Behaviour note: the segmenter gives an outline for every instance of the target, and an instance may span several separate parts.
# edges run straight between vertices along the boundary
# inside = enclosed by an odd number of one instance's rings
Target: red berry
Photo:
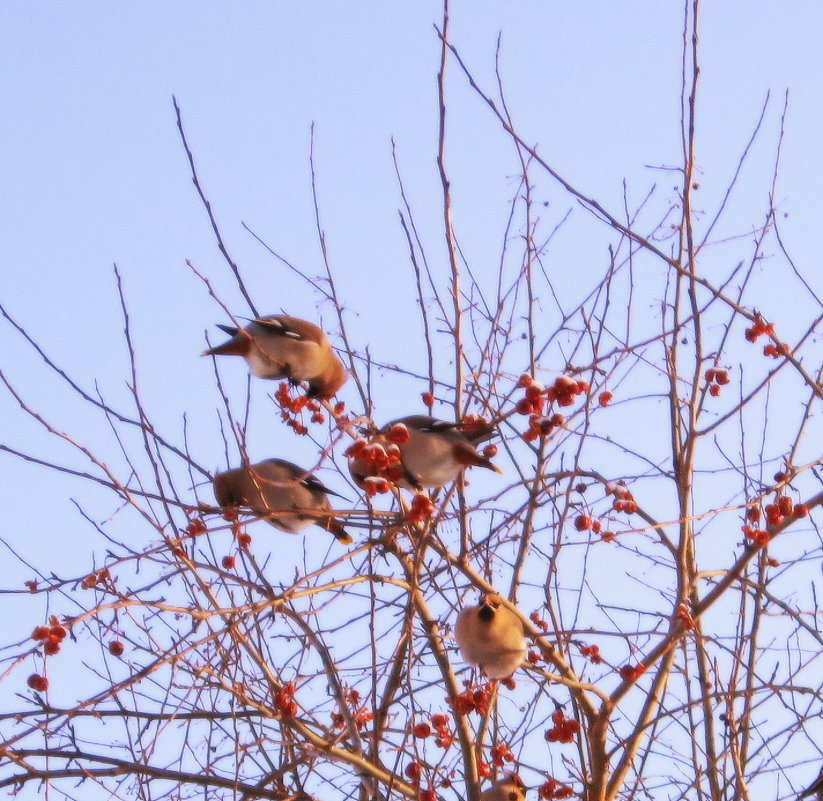
[[[714,384],[709,387],[709,392],[712,397],[716,397],[719,396],[721,388],[719,384]]]
[[[44,676],[35,673],[30,675],[27,680],[28,687],[39,692],[45,692],[48,688],[48,681]]]
[[[483,450],[483,456],[489,459],[494,457],[498,453],[498,449],[497,445],[493,444],[488,444]]]
[[[421,738],[427,738],[432,734],[430,724],[422,722],[415,725],[413,729],[413,733],[414,737]]]
[[[236,560],[234,556],[227,555],[223,557],[222,562],[223,569],[230,570],[234,569],[236,564]]]
[[[120,641],[116,640],[109,643],[108,649],[111,655],[118,657],[122,656],[125,650],[125,645]]]
[[[53,655],[59,652],[60,648],[60,642],[55,638],[49,637],[46,641],[44,645],[44,653],[47,655]]]
[[[730,378],[726,369],[717,369],[715,376],[715,380],[717,384],[721,385],[725,385],[730,382]]]
[[[604,407],[608,405],[611,401],[613,397],[613,393],[606,391],[600,394],[599,398],[599,402],[600,406]]]
[[[714,368],[711,368],[705,371],[705,378],[706,382],[710,384],[714,382],[717,372]]]
[[[431,717],[431,721],[432,725],[436,728],[440,728],[448,725],[449,721],[449,716],[441,713],[437,713]]]
[[[777,506],[780,513],[785,516],[791,515],[793,511],[793,501],[789,496],[781,495],[777,498]]]
[[[421,396],[424,404],[430,408],[434,405],[434,397],[432,393],[428,392],[424,392]]]
[[[410,438],[410,432],[404,423],[395,423],[389,431],[388,438],[391,443],[398,445],[408,442]]]
[[[586,514],[581,514],[575,519],[574,524],[575,528],[579,531],[589,530],[592,526],[592,520],[590,515]]]
[[[806,503],[799,503],[793,506],[793,514],[795,518],[803,518],[809,515],[809,509]]]
[[[49,635],[50,630],[48,626],[36,626],[33,631],[31,637],[35,640],[45,640]]]
[[[251,537],[247,532],[241,532],[237,534],[237,539],[238,545],[242,548],[248,548],[251,543]]]

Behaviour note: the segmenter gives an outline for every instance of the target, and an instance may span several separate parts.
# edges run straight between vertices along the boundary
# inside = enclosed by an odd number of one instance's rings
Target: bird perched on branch
[[[441,421],[425,415],[412,415],[392,421],[382,428],[371,444],[361,441],[362,447],[353,446],[347,451],[350,473],[360,486],[368,476],[384,476],[404,488],[415,490],[441,487],[457,478],[466,467],[477,466],[502,473],[490,460],[477,451],[475,444],[494,435],[495,428],[487,423],[460,424]]]
[[[489,678],[496,679],[508,678],[523,661],[526,651],[523,623],[516,614],[504,606],[502,597],[496,593],[482,596],[479,606],[466,607],[459,614],[455,630],[455,635],[462,657],[466,662],[479,666]]]
[[[312,397],[332,397],[345,383],[347,376],[344,366],[333,350],[326,336],[320,328],[310,322],[286,315],[270,315],[256,319],[242,329],[221,325],[217,326],[232,337],[224,343],[206,350],[202,355],[237,355],[246,358],[253,376],[268,379],[288,379],[293,382],[307,381],[309,386],[308,395]]]
[[[511,774],[498,781],[491,787],[481,793],[480,797],[480,801],[524,801],[525,797],[525,787],[521,779],[515,774]]]
[[[223,507],[244,507],[260,514],[273,526],[288,533],[296,533],[313,523],[331,532],[341,543],[348,544],[353,540],[340,523],[330,515],[331,507],[328,496],[337,494],[328,489],[311,473],[287,461],[279,459],[270,459],[256,464],[219,473],[213,477],[213,488],[218,504]]]
[[[797,801],[815,795],[818,801],[823,801],[823,768],[813,783],[799,795],[797,797]]]

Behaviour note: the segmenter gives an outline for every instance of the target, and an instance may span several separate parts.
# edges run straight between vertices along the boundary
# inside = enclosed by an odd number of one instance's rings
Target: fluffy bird
[[[218,504],[222,507],[244,507],[266,517],[267,522],[280,530],[290,533],[297,533],[313,523],[331,532],[342,543],[347,544],[353,541],[340,522],[327,513],[332,509],[328,495],[338,495],[326,487],[311,473],[287,461],[279,459],[270,459],[259,463],[219,473],[213,477],[213,488]]]
[[[499,468],[477,451],[475,444],[493,435],[495,429],[486,423],[470,429],[460,424],[441,421],[425,415],[412,415],[395,420],[387,424],[378,434],[377,440],[399,447],[401,475],[393,478],[398,485],[416,491],[426,488],[439,488],[456,479],[467,466],[478,466],[501,473]],[[381,474],[381,465],[370,464],[362,453],[349,459],[349,469],[354,479],[361,485],[368,476]]]
[[[524,801],[525,797],[525,787],[521,779],[516,774],[512,774],[502,779],[497,781],[494,785],[481,793],[480,798],[481,801]]]
[[[465,607],[459,614],[455,630],[455,635],[462,657],[466,662],[479,666],[490,679],[507,679],[520,665],[525,657],[526,647],[523,624],[518,616],[504,606],[501,596],[497,594],[490,594],[482,597],[479,606]]]
[[[326,336],[320,328],[310,322],[286,315],[270,315],[256,319],[243,329],[221,325],[217,326],[231,337],[227,342],[204,351],[203,355],[237,355],[246,358],[253,376],[268,379],[288,379],[293,382],[307,381],[309,388],[308,395],[312,397],[332,397],[345,383],[347,376],[344,366],[333,350]]]
[[[818,801],[823,801],[823,769],[822,769],[816,780],[806,789],[801,794],[797,796],[797,801],[800,801],[813,795],[815,795]]]

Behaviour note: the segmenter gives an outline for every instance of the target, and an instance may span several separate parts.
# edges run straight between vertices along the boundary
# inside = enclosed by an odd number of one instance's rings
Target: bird
[[[815,793],[818,801],[823,801],[823,769],[821,769],[820,773],[810,786],[800,793],[797,797],[797,801],[811,796]]]
[[[466,662],[479,666],[490,679],[507,679],[524,660],[526,648],[523,623],[517,615],[503,605],[503,599],[498,593],[482,595],[479,606],[465,607],[460,613],[456,622],[455,635],[462,657]]]
[[[481,793],[480,797],[480,801],[524,801],[525,797],[525,787],[521,779],[515,774],[511,774],[497,781],[494,785]]]
[[[216,326],[232,337],[228,341],[204,351],[203,356],[238,355],[246,359],[253,375],[266,379],[287,379],[294,383],[305,381],[310,385],[307,394],[311,397],[329,398],[336,394],[348,378],[342,363],[333,350],[324,332],[313,323],[287,315],[270,315],[256,318],[243,329],[222,325]]]
[[[331,507],[328,496],[337,494],[330,490],[311,473],[285,460],[273,458],[255,464],[229,470],[215,475],[212,482],[215,496],[219,505],[224,508],[244,507],[265,516],[267,521],[273,526],[288,533],[297,533],[313,523],[329,531],[343,544],[351,543],[352,539],[341,523],[329,514]]]
[[[479,466],[499,473],[503,472],[476,449],[475,444],[492,436],[495,430],[491,425],[485,423],[469,426],[439,420],[425,415],[412,415],[388,422],[378,433],[376,441],[395,445],[399,448],[400,468],[399,475],[388,474],[399,486],[417,491],[427,488],[439,488],[456,479],[467,466]],[[361,485],[368,476],[374,475],[375,465],[371,464],[355,451],[349,459],[349,469],[356,482]]]

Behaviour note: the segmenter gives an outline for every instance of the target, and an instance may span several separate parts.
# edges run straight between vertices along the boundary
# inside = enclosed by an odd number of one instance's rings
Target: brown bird
[[[797,801],[802,801],[800,800],[816,794],[818,801],[823,801],[823,768],[813,783],[799,795],[797,797]]]
[[[307,381],[309,386],[308,396],[332,397],[347,380],[347,374],[341,361],[336,355],[322,330],[310,322],[286,315],[270,315],[256,319],[243,329],[221,325],[217,326],[232,337],[227,342],[204,351],[203,355],[237,355],[246,358],[253,376],[268,379],[288,379],[294,383]]]
[[[480,801],[524,801],[526,792],[525,787],[520,777],[515,774],[511,774],[497,781],[494,785],[481,793],[480,797]]]
[[[466,467],[477,466],[502,473],[492,462],[477,451],[474,443],[490,437],[494,432],[494,428],[486,423],[463,431],[460,424],[441,421],[425,415],[412,415],[395,420],[384,426],[376,440],[397,445],[399,449],[402,474],[394,480],[400,486],[414,490],[441,487],[457,478]],[[356,456],[349,459],[349,469],[354,479],[360,484],[369,476],[375,474],[373,465],[363,458]]]
[[[259,463],[219,473],[213,477],[213,488],[218,504],[222,507],[245,507],[261,515],[273,526],[288,533],[296,533],[313,523],[331,532],[341,543],[348,544],[353,540],[340,523],[327,513],[332,509],[328,497],[337,494],[328,489],[311,473],[287,461],[279,459],[270,459]]]
[[[503,605],[501,596],[496,593],[482,596],[479,606],[465,607],[459,614],[455,630],[455,635],[462,657],[466,662],[479,666],[489,678],[496,679],[508,678],[520,665],[525,657],[526,647],[523,624],[518,616]]]

